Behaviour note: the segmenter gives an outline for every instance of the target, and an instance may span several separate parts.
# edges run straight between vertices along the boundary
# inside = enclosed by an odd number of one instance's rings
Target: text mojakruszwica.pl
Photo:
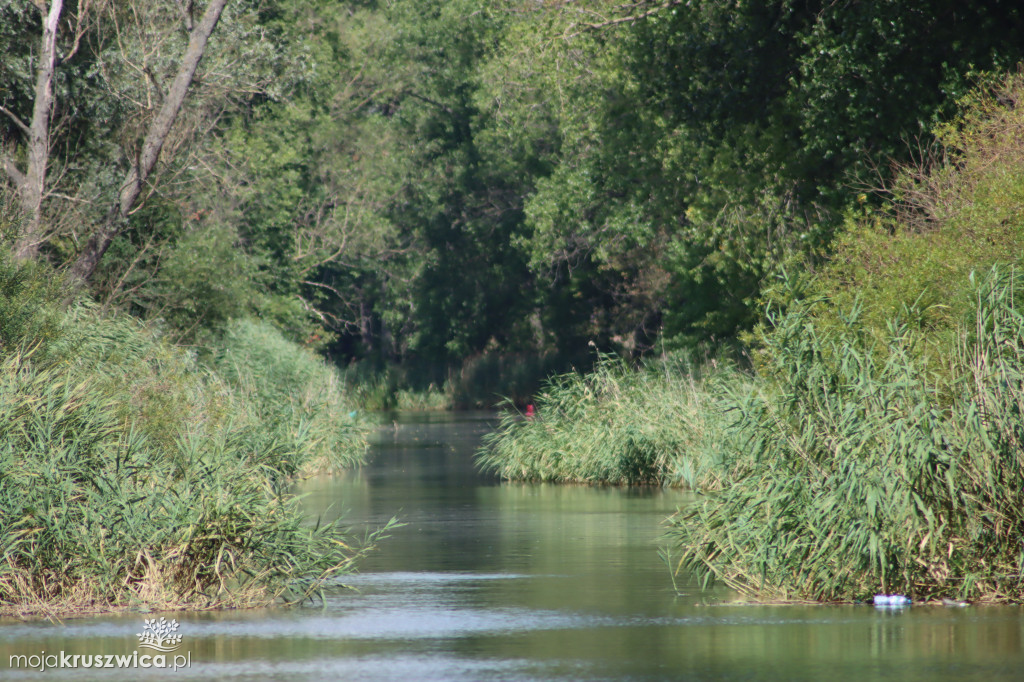
[[[40,670],[63,668],[166,668],[174,670],[191,667],[191,652],[175,655],[169,660],[166,654],[139,654],[137,650],[129,654],[68,654],[63,651],[49,654],[43,651],[39,654],[25,655],[10,655],[9,664],[11,668]]]

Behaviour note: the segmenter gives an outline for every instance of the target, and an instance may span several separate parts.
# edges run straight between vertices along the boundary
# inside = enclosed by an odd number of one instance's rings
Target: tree
[[[210,0],[199,23],[194,24],[187,13],[185,19],[189,34],[189,42],[172,83],[165,96],[163,104],[148,129],[137,158],[131,160],[128,172],[121,185],[116,204],[112,206],[103,221],[95,230],[69,271],[72,278],[80,282],[85,282],[91,277],[99,262],[115,237],[123,230],[130,212],[137,202],[144,186],[154,169],[163,147],[179,114],[207,45],[228,0]]]
[[[908,140],[927,140],[932,123],[951,112],[951,104],[980,69],[1009,67],[1024,55],[1019,38],[1024,22],[1020,8],[1004,3],[902,2],[840,3],[781,0],[753,3],[588,0],[536,4],[506,3],[511,19],[487,68],[491,110],[507,125],[509,138],[547,125],[553,132],[552,172],[539,178],[525,205],[525,238],[535,273],[570,272],[600,284],[613,311],[621,306],[624,315],[596,316],[616,326],[610,335],[655,337],[659,328],[676,344],[728,339],[756,322],[763,290],[788,262],[825,255],[844,212],[877,172],[908,153]]]
[[[32,122],[27,124],[8,106],[0,108],[14,123],[25,139],[25,168],[21,170],[9,152],[0,156],[5,173],[15,188],[24,215],[23,226],[15,241],[15,254],[20,260],[35,257],[43,243],[53,235],[55,227],[43,225],[44,200],[53,194],[48,171],[52,165],[53,139],[54,81],[59,67],[68,62],[85,42],[89,42],[90,60],[103,71],[104,45],[112,38],[95,28],[101,19],[108,19],[111,26],[120,27],[118,15],[127,12],[140,15],[139,8],[125,8],[98,0],[82,0],[75,5],[70,31],[64,40],[65,47],[61,55],[63,0],[52,0],[48,7],[36,4],[43,17],[38,58],[34,59],[36,84],[32,95]],[[198,22],[192,20],[193,5],[177,3],[175,13],[188,34],[188,44],[178,62],[172,83],[164,93],[155,71],[147,66],[141,70],[142,82],[155,91],[159,101],[155,114],[145,127],[140,147],[129,151],[128,169],[116,188],[116,197],[93,229],[85,245],[69,268],[72,278],[80,282],[88,280],[113,239],[124,229],[130,212],[136,207],[183,107],[199,65],[228,0],[209,0]],[[81,145],[68,153],[80,157],[89,150]],[[109,93],[115,102],[118,98],[118,93]],[[121,118],[132,122],[132,116]]]
[[[74,56],[88,27],[91,15],[96,9],[90,0],[79,2],[74,17],[70,41],[62,54],[57,53],[64,0],[51,0],[48,7],[41,0],[35,4],[42,17],[31,121],[27,124],[9,108],[0,105],[0,111],[11,119],[25,138],[27,160],[23,171],[5,150],[0,149],[0,165],[15,188],[24,217],[24,226],[14,245],[14,257],[19,260],[26,260],[34,257],[45,237],[42,216],[43,203],[47,193],[47,171],[50,155],[50,130],[53,102],[53,82],[56,69]]]

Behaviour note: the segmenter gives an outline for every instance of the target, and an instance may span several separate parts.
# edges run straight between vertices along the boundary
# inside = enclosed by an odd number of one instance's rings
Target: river
[[[325,603],[314,607],[189,614],[160,614],[180,622],[182,669],[95,670],[69,667],[43,671],[10,667],[11,655],[132,654],[148,613],[72,620],[62,623],[0,621],[0,679],[133,679],[510,681],[531,680],[901,680],[1024,680],[1024,609],[1016,607],[914,607],[893,611],[864,606],[739,606],[728,591],[701,592],[690,580],[673,581],[658,553],[659,522],[689,500],[685,493],[665,490],[502,484],[476,471],[471,460],[481,435],[492,426],[491,414],[404,414],[376,435],[371,464],[356,472],[306,481],[300,486],[311,514],[343,519],[358,530],[383,524],[394,514],[404,522],[361,566],[361,572],[328,589]]]

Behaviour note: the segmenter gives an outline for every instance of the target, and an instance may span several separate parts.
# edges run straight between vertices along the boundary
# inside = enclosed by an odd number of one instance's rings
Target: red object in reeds
[[[528,404],[526,409],[525,416],[528,419],[532,419],[535,415],[534,407],[533,404]]]

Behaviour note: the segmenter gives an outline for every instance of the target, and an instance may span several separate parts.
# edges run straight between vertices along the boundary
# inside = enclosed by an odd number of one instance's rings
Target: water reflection
[[[657,556],[658,521],[688,499],[673,491],[501,484],[475,471],[470,458],[489,420],[481,415],[421,416],[378,435],[376,461],[361,471],[303,483],[308,509],[331,519],[342,513],[354,525],[381,525],[397,512],[405,523],[364,565],[362,573],[330,588],[322,607],[178,615],[193,667],[173,673],[175,678],[261,680],[836,680],[1017,680],[1024,674],[1024,613],[1018,608],[914,608],[882,612],[870,607],[761,607],[729,604],[729,593],[706,595],[684,581],[681,596],[673,594],[667,570]],[[171,671],[10,671],[9,655],[45,651],[130,653],[143,616],[136,614],[61,624],[4,622],[0,627],[0,675],[7,679],[166,679]]]

